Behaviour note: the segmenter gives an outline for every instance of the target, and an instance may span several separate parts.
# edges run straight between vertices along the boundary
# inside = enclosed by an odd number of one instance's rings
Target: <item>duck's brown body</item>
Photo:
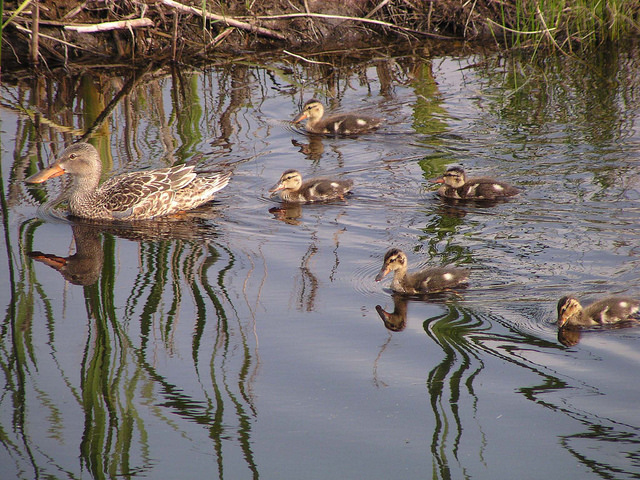
[[[394,292],[412,295],[417,295],[438,292],[456,287],[467,281],[469,274],[468,270],[464,269],[445,267],[430,268],[415,272],[408,273],[408,261],[405,253],[399,249],[393,248],[386,252],[382,267],[375,280],[379,281],[392,270],[395,273],[390,287]]]
[[[307,119],[305,127],[308,132],[314,133],[327,134],[350,135],[369,132],[376,129],[381,123],[381,119],[353,114],[342,114],[324,117],[324,106],[317,99],[313,99],[306,102],[301,111],[292,122],[297,123]]]
[[[516,188],[504,182],[498,181],[491,178],[483,177],[473,178],[467,179],[464,170],[459,167],[451,167],[446,171],[444,175],[434,180],[435,183],[443,183],[444,185],[438,189],[438,194],[443,197],[452,199],[463,200],[497,200],[517,195],[520,191]]]
[[[291,169],[284,172],[276,185],[268,191],[273,194],[277,192],[284,201],[288,202],[305,203],[326,201],[333,200],[344,200],[345,195],[351,191],[353,184],[353,180],[343,180],[323,178],[317,178],[302,182],[302,175],[296,170]]]
[[[623,322],[631,321],[639,319],[638,313],[640,310],[640,301],[629,297],[609,297],[591,304],[583,308],[579,301],[575,297],[569,296],[565,296],[558,301],[557,310],[558,315],[557,324],[559,328],[588,328],[588,327],[613,325]]]
[[[132,172],[116,176],[99,185],[102,167],[99,155],[95,147],[87,143],[77,143],[64,150],[54,164],[27,179],[27,183],[40,183],[66,173],[71,175],[74,181],[69,194],[69,209],[72,215],[84,218],[107,220],[142,220],[175,213],[192,209],[213,199],[214,193],[225,187],[230,180],[230,173],[196,174],[193,166],[181,165],[153,170]]]

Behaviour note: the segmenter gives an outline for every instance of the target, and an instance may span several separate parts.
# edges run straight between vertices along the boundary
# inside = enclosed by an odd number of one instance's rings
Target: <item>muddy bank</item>
[[[102,1],[41,0],[29,4],[20,12],[20,1],[5,1],[3,19],[2,68],[4,72],[36,64],[51,70],[62,65],[69,67],[85,64],[115,63],[138,66],[154,61],[162,62],[169,60],[191,63],[252,51],[292,49],[298,52],[325,50],[355,50],[364,47],[417,43],[427,41],[490,40],[492,36],[483,17],[496,15],[495,6],[489,1],[469,3],[449,2],[341,0],[312,0],[298,1],[276,0],[261,2],[231,1],[224,4],[209,1],[205,5],[199,0],[146,0]]]

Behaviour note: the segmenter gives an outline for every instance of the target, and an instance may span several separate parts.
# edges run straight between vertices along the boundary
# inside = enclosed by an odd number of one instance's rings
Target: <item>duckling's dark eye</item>
[[[69,156],[70,159],[74,159],[78,156],[74,153],[71,153]]]

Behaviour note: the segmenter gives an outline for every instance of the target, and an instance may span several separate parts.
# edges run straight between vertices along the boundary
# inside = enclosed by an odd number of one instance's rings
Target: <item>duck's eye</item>
[[[74,159],[78,156],[74,153],[71,153],[69,156],[70,159]]]

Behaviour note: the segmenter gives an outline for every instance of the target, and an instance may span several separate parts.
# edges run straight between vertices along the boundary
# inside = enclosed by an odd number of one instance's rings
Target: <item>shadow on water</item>
[[[235,316],[233,304],[225,288],[225,274],[234,264],[233,254],[226,249],[222,257],[211,235],[208,241],[182,239],[194,236],[192,223],[185,232],[185,222],[177,222],[125,228],[79,220],[71,225],[76,253],[66,257],[34,251],[30,247],[43,224],[40,220],[29,220],[21,226],[21,248],[25,256],[54,268],[71,284],[82,286],[86,315],[86,332],[75,325],[73,337],[77,340],[85,337],[81,360],[77,366],[67,364],[64,344],[56,333],[64,328],[33,264],[26,260],[22,278],[12,284],[16,303],[15,317],[7,325],[14,325],[13,352],[4,353],[14,360],[5,366],[6,390],[18,405],[25,405],[26,382],[41,383],[36,372],[42,368],[43,358],[36,354],[30,331],[35,328],[33,315],[39,304],[43,308],[49,333],[48,347],[50,356],[66,386],[58,390],[57,395],[70,398],[83,412],[84,429],[79,447],[83,465],[94,478],[144,474],[156,462],[150,453],[149,422],[159,422],[172,431],[177,427],[167,414],[172,413],[202,426],[220,459],[226,438],[234,437],[249,470],[257,473],[249,442],[252,418],[256,413],[251,391],[251,376],[257,365],[249,333]],[[189,392],[178,378],[168,378],[156,360],[160,344],[170,357],[174,355],[183,298],[192,299],[197,306],[191,337],[192,367],[201,387],[201,392]],[[33,443],[25,418],[14,415],[11,429],[22,434],[22,446],[4,443],[16,456],[31,464],[34,472],[41,470],[37,443]],[[131,283],[135,286],[128,294],[122,291],[123,278],[118,278],[118,257],[125,249],[137,245],[140,268]],[[65,431],[63,415],[56,413],[56,402],[42,390],[41,406],[49,413],[52,431]],[[233,337],[240,338],[241,354],[237,359],[237,344],[229,339]],[[223,465],[220,461],[218,475],[223,478]],[[75,384],[75,374],[80,372],[80,384]],[[205,332],[214,332],[213,338],[205,338]],[[174,229],[175,237],[170,236],[170,228]]]

